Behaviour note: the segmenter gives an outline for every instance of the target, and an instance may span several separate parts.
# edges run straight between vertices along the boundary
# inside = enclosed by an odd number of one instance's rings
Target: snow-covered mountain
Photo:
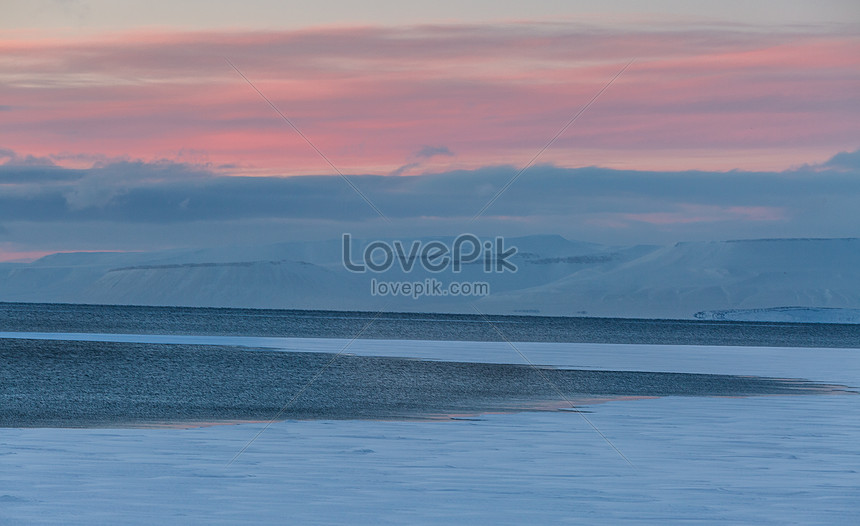
[[[578,272],[539,287],[491,295],[480,303],[488,310],[497,311],[513,304],[538,305],[542,314],[561,315],[579,311],[592,316],[622,316],[656,318],[690,318],[700,311],[736,309],[760,309],[780,307],[831,308],[858,308],[860,300],[860,239],[776,239],[694,243],[682,243],[659,249],[613,268],[599,267]]]
[[[559,236],[531,236],[504,240],[519,251],[511,260],[517,267],[517,272],[485,273],[480,262],[464,266],[461,272],[432,273],[417,265],[408,273],[397,265],[382,273],[351,273],[342,265],[342,241],[294,242],[254,247],[177,250],[147,253],[88,253],[54,254],[28,264],[0,264],[0,301],[289,308],[461,312],[474,312],[473,303],[484,313],[630,317],[857,322],[856,312],[846,309],[860,309],[860,239],[786,239],[683,243],[665,247],[646,246],[614,247],[571,241]],[[437,279],[445,284],[452,281],[487,282],[490,286],[489,297],[436,297],[372,296],[370,286],[372,280],[391,282]],[[368,241],[355,241],[358,254]]]

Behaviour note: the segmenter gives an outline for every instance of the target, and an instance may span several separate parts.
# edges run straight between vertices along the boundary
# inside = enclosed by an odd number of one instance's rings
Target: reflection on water
[[[47,426],[181,425],[271,420],[287,405],[281,419],[429,419],[473,416],[483,413],[557,409],[604,400],[635,397],[684,396],[743,396],[832,392],[832,386],[797,380],[724,375],[535,368],[517,365],[421,361],[406,359],[341,355],[298,352],[248,351],[231,347],[0,339],[0,426],[13,427]]]

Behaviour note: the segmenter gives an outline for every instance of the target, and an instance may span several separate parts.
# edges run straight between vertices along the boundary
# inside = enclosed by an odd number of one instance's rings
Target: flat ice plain
[[[449,421],[289,421],[272,423],[233,463],[229,461],[265,427],[257,423],[184,429],[0,429],[0,524],[205,523],[269,522],[311,524],[491,523],[496,524],[549,523],[660,523],[855,524],[860,511],[860,397],[848,394],[735,398],[666,398],[609,402],[588,407],[587,419],[625,456],[629,463],[579,414],[565,411],[471,416]],[[596,369],[739,374],[800,378],[860,387],[860,349],[844,349],[529,343],[514,344],[534,364]],[[523,363],[518,353],[505,343],[358,340],[347,346],[348,340],[251,338],[241,344],[233,338],[117,335],[67,335],[44,333],[3,333],[0,337],[77,338],[128,341],[223,344],[310,351],[349,353],[465,361]]]

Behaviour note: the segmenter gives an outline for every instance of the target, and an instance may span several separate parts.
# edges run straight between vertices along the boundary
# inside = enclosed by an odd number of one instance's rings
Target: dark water
[[[254,420],[269,420],[287,406],[280,418],[321,419],[431,418],[446,415],[568,407],[564,398],[575,401],[603,398],[657,396],[743,396],[773,394],[805,394],[830,391],[830,387],[806,382],[722,375],[543,369],[537,370],[528,366],[427,361],[314,353],[254,351],[222,346],[161,345],[31,340],[0,340],[0,427],[69,427]]]
[[[360,338],[391,339],[484,341],[501,341],[501,336],[482,317],[475,315],[384,313],[370,323],[377,313],[320,311],[154,307],[100,306],[79,305],[0,303],[0,331],[211,335],[352,338],[361,333]],[[509,341],[670,344],[691,345],[825,347],[860,348],[860,325],[744,322],[686,320],[658,320],[521,316],[487,316]]]
[[[0,427],[72,427],[266,420],[274,418],[325,419],[428,418],[499,411],[553,409],[600,399],[660,396],[743,396],[832,392],[833,387],[804,381],[722,375],[548,369],[519,365],[437,362],[405,359],[243,349],[226,346],[140,344],[0,339]],[[360,331],[363,338],[459,340],[500,340],[498,332],[479,316],[386,313],[371,323],[373,314],[334,312],[16,304],[0,304],[0,332],[77,332],[354,338]],[[845,347],[858,347],[858,326],[494,316],[491,321],[510,341],[539,341]]]

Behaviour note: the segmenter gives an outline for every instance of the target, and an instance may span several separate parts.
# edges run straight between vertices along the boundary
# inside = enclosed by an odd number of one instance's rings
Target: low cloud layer
[[[606,243],[658,243],[684,240],[762,237],[847,237],[860,233],[860,151],[838,154],[827,162],[781,172],[672,172],[626,171],[594,167],[573,169],[542,165],[529,169],[475,222],[469,220],[516,174],[516,168],[503,166],[412,176],[351,175],[347,176],[392,222],[386,223],[341,178],[334,176],[266,177],[228,177],[198,166],[166,162],[119,162],[82,169],[8,162],[0,167],[0,242],[13,243],[20,251],[72,249],[147,249],[159,247],[277,241],[288,239],[336,237],[343,232],[361,232],[365,235],[451,234],[465,231],[509,235],[551,233]]]

